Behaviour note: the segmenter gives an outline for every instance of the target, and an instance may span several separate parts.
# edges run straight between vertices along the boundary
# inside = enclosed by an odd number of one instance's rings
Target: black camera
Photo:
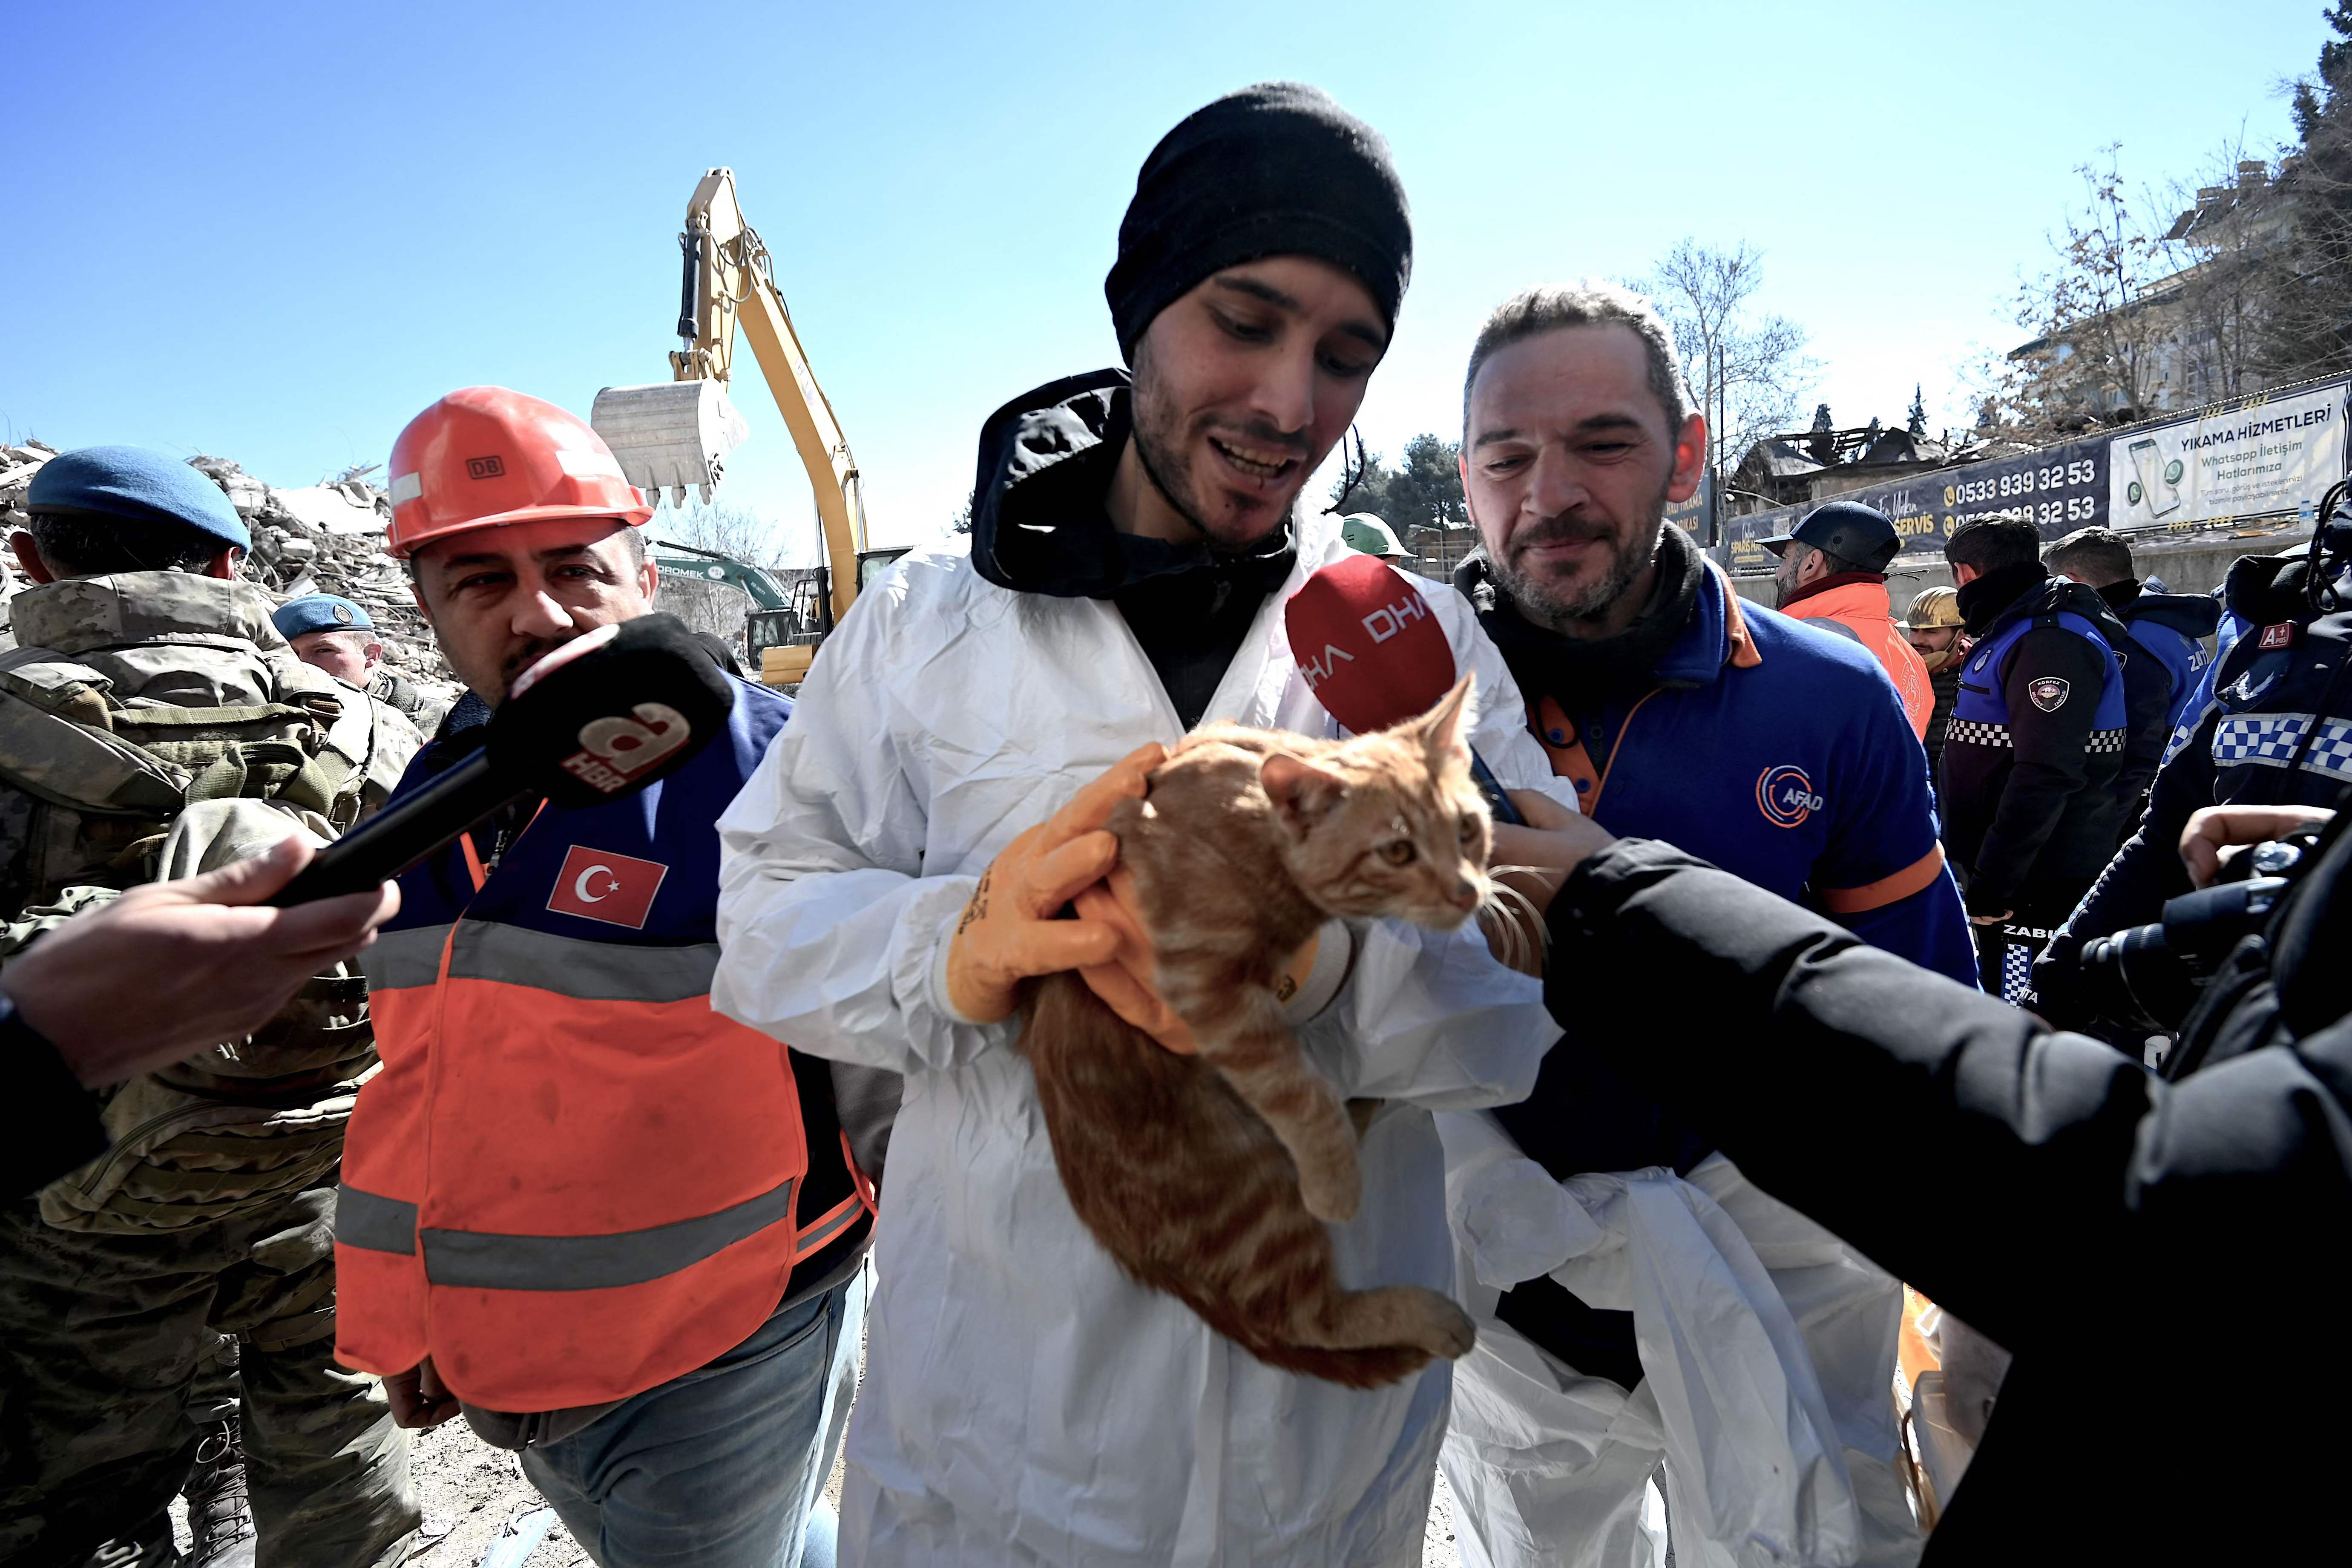
[[[2321,829],[2317,824],[2244,850],[2226,862],[2214,885],[2166,901],[2162,921],[2089,941],[2081,951],[2079,964],[2083,994],[2098,1018],[2131,1028],[2169,1033],[2179,1029],[2215,971],[2245,937],[2262,931],[2280,900],[2315,858],[2309,852]]]

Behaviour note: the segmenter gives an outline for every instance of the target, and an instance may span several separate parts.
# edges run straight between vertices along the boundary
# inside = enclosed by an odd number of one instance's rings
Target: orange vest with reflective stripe
[[[1916,736],[1924,740],[1936,700],[1926,664],[1892,616],[1888,593],[1883,584],[1846,582],[1784,605],[1781,612],[1798,619],[1832,620],[1850,630],[1887,672],[1895,688]]]
[[[780,1303],[796,1259],[812,1257],[868,1217],[857,1192],[814,1211],[803,1200],[811,1163],[794,1073],[784,1045],[711,1011],[708,993],[716,961],[717,817],[780,723],[759,724],[758,703],[739,702],[732,735],[638,797],[578,812],[549,806],[530,821],[487,877],[470,838],[402,877],[402,915],[364,956],[383,1068],[361,1094],[348,1131],[337,1220],[338,1359],[382,1375],[406,1371],[430,1354],[442,1379],[461,1400],[503,1412],[537,1412],[619,1400],[703,1366],[749,1337]]]

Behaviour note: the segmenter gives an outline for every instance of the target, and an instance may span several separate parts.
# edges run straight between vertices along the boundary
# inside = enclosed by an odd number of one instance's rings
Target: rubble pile
[[[412,597],[402,566],[383,552],[392,510],[387,491],[366,481],[374,467],[356,468],[320,485],[296,489],[278,489],[247,473],[234,460],[201,455],[189,461],[222,489],[248,525],[254,542],[244,574],[283,600],[322,591],[348,598],[365,607],[383,643],[385,664],[408,679],[435,688],[435,697],[453,701],[458,691]]]
[[[388,666],[442,701],[454,701],[459,692],[412,596],[402,567],[383,551],[391,512],[388,492],[367,481],[374,468],[359,468],[316,486],[286,490],[271,487],[227,458],[200,456],[189,461],[223,489],[249,528],[254,544],[242,573],[282,601],[319,591],[339,595],[364,606],[379,632]],[[26,521],[21,502],[34,475],[57,451],[37,441],[0,447],[0,535]],[[24,585],[11,561],[0,564],[0,627],[5,625],[5,601]]]
[[[0,541],[26,521],[22,501],[33,478],[47,461],[57,455],[56,450],[36,440],[21,446],[0,445]],[[9,550],[0,549],[0,650],[15,646],[8,633],[8,603],[26,584]]]

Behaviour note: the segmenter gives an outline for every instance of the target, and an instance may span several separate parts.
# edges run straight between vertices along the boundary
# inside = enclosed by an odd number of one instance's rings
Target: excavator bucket
[[[627,479],[657,503],[662,491],[668,491],[673,505],[683,506],[687,487],[695,486],[706,503],[723,478],[726,457],[749,435],[747,424],[728,400],[724,385],[716,380],[703,379],[601,389],[594,399],[590,424],[613,451]]]

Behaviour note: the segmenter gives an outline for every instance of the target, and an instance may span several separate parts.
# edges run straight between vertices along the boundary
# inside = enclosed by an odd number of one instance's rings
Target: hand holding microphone
[[[657,614],[601,627],[562,645],[521,674],[491,721],[486,743],[430,784],[407,795],[324,849],[290,883],[266,900],[279,908],[368,889],[393,879],[513,801],[537,795],[573,808],[593,805],[634,793],[675,772],[724,730],[735,699],[730,683],[677,616]]]
[[[1285,606],[1286,628],[1296,662],[1323,708],[1349,730],[1359,734],[1380,731],[1421,715],[1446,695],[1459,678],[1452,648],[1418,590],[1377,556],[1358,555],[1332,563],[1315,573]],[[1524,825],[1525,819],[1474,747],[1471,752],[1471,773],[1498,824]]]

